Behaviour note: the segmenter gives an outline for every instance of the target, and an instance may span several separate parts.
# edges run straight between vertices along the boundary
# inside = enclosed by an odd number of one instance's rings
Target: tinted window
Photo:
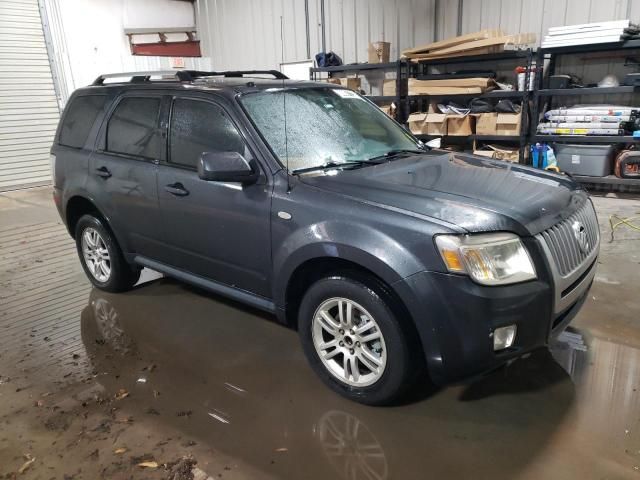
[[[171,119],[170,144],[170,159],[172,163],[196,168],[199,157],[204,152],[212,152],[235,151],[245,155],[245,147],[244,142],[239,132],[221,108],[207,102],[187,99],[176,99],[173,104]]]
[[[154,159],[160,158],[161,144],[161,138],[158,126],[158,119],[161,102],[159,98],[140,98],[126,97],[119,103],[109,121],[107,131],[107,150],[112,152]]]
[[[60,131],[59,142],[62,145],[78,148],[82,148],[86,142],[89,133],[98,115],[102,110],[106,101],[106,96],[102,95],[76,96],[68,106]]]

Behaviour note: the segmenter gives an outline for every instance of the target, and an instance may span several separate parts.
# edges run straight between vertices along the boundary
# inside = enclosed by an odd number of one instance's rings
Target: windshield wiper
[[[336,168],[355,167],[360,167],[375,163],[365,160],[356,160],[358,161],[334,162],[328,162],[324,164],[315,166],[296,169],[291,172],[294,174],[305,173],[314,171],[330,169]]]
[[[382,155],[372,157],[367,160],[370,162],[379,162],[388,160],[392,160],[406,156],[412,154],[422,154],[426,152],[426,150],[416,149],[394,149],[396,150],[391,150]]]

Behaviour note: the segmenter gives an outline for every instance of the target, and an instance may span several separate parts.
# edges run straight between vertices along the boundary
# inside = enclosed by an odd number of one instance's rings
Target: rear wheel
[[[103,224],[101,219],[88,214],[81,217],[76,226],[75,235],[77,250],[84,270],[90,281],[97,287],[105,291],[118,292],[129,290],[138,280],[140,275],[140,270],[131,267],[125,260],[121,250],[110,232]]]
[[[299,333],[307,359],[316,372],[327,385],[344,396],[362,403],[377,405],[388,404],[401,399],[414,384],[416,370],[420,368],[420,362],[412,362],[416,352],[412,352],[406,336],[393,308],[389,296],[374,282],[365,283],[342,275],[322,279],[313,284],[306,293],[301,303],[299,314]]]

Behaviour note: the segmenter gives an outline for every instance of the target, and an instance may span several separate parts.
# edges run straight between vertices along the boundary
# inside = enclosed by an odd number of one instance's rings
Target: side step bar
[[[136,255],[133,260],[138,265],[152,269],[174,278],[210,291],[270,313],[276,313],[275,303],[263,297],[217,282],[183,271],[173,267],[142,256]]]

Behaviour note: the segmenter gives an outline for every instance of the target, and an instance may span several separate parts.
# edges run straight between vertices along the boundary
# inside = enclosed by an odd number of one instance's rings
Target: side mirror
[[[198,174],[201,179],[208,181],[231,182],[238,182],[244,184],[248,184],[256,182],[259,176],[258,170],[238,152],[204,152],[201,156],[198,163]]]

